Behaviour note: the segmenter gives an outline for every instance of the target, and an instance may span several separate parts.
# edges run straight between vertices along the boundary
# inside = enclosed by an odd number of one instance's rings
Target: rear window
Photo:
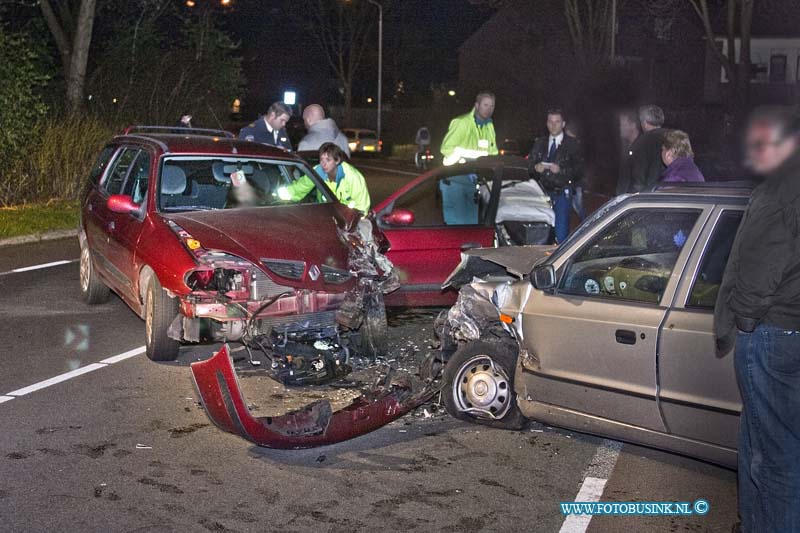
[[[371,131],[362,131],[360,134],[360,138],[366,140],[375,140],[377,139],[377,135],[375,132]]]
[[[320,203],[329,201],[329,192],[323,192],[312,177],[314,171],[302,163],[230,157],[184,156],[165,158],[161,168],[158,193],[160,211],[171,212],[228,209],[247,207],[262,207],[300,203]]]

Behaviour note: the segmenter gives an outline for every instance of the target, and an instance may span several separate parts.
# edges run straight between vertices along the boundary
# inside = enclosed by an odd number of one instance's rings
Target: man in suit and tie
[[[557,243],[562,243],[569,234],[569,222],[572,197],[582,174],[582,167],[579,144],[576,139],[564,134],[566,122],[563,112],[559,109],[552,109],[547,112],[547,122],[548,136],[537,139],[529,155],[529,171],[537,179],[544,190],[550,195],[555,215],[555,238]]]
[[[266,114],[260,117],[254,122],[241,129],[238,139],[280,147],[290,151],[293,149],[285,128],[286,125],[292,115],[292,109],[287,105],[281,102],[275,102],[269,108]]]

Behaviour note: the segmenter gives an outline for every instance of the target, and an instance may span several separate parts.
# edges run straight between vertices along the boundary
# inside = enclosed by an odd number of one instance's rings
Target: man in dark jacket
[[[651,189],[659,180],[665,168],[661,156],[661,152],[665,131],[662,127],[664,122],[664,112],[660,107],[653,105],[646,105],[639,108],[639,120],[643,132],[631,147],[630,176],[630,181],[627,192],[633,193]]]
[[[550,109],[547,114],[548,136],[537,139],[529,155],[529,171],[538,180],[544,191],[550,195],[555,215],[555,237],[557,243],[562,243],[569,234],[569,221],[572,196],[582,174],[582,163],[579,144],[575,138],[564,134],[565,122],[563,112],[559,109]]]
[[[735,342],[735,368],[743,405],[740,423],[738,482],[739,511],[743,531],[800,531],[800,508],[797,504],[800,486],[800,120],[796,113],[784,108],[761,108],[750,119],[746,139],[748,165],[765,180],[755,188],[735,239],[715,307],[715,329],[719,353],[727,353]]]
[[[292,151],[292,146],[285,128],[286,125],[292,115],[292,109],[287,105],[281,102],[276,102],[271,105],[266,114],[260,117],[254,122],[245,127],[240,130],[239,139],[266,144],[283,148]]]

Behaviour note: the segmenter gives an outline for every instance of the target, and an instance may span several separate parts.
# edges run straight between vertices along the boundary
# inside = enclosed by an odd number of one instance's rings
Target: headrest
[[[172,165],[165,165],[163,169],[161,183],[161,193],[167,195],[174,195],[183,193],[186,189],[187,185],[187,179],[184,170],[180,167]]]

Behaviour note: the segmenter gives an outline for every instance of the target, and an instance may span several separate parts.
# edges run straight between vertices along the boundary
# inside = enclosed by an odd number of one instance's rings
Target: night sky
[[[299,30],[281,13],[280,2],[266,2],[258,0],[237,0],[225,23],[226,29],[241,42],[247,83],[243,112],[248,115],[260,112],[273,101],[281,98],[284,90],[290,88],[297,90],[301,102],[319,101],[328,104],[337,103],[336,81],[325,60],[315,47],[313,37]],[[431,83],[455,85],[458,75],[458,46],[492,15],[492,10],[472,5],[466,0],[394,0],[384,10],[384,101],[390,101],[395,79],[402,77],[406,90],[406,103],[428,94]],[[369,50],[362,63],[354,90],[354,105],[364,105],[367,96],[375,96],[377,71],[376,57],[377,41],[377,16],[373,35],[368,42]],[[392,43],[402,36],[408,44],[404,48],[406,57],[401,70],[394,65]]]

